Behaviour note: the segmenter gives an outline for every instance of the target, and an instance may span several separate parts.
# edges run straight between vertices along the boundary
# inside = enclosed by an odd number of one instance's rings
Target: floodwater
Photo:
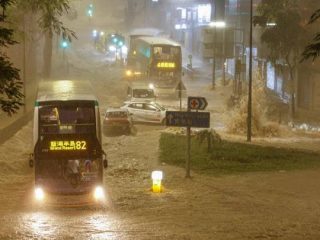
[[[131,218],[127,215],[131,205],[124,196],[120,196],[122,192],[120,188],[114,190],[114,194],[112,195],[112,187],[109,188],[112,182],[126,178],[135,172],[133,165],[130,166],[123,164],[119,160],[116,167],[115,159],[110,161],[112,169],[105,172],[105,190],[107,193],[107,200],[105,206],[96,208],[91,207],[69,208],[50,207],[45,205],[40,206],[35,204],[33,197],[33,169],[28,166],[28,155],[31,151],[32,121],[25,126],[14,136],[0,146],[0,162],[2,169],[0,176],[0,239],[148,239],[150,233],[139,227],[137,231],[137,223],[132,223]],[[131,191],[127,181],[122,182],[118,187],[122,185],[123,191]],[[119,136],[118,140],[123,141],[127,136]],[[117,145],[112,147],[109,151],[117,147]],[[113,158],[112,151],[109,158]],[[112,204],[114,198],[116,203]]]
[[[130,136],[104,137],[102,145],[108,156],[110,166],[105,172],[104,181],[108,199],[105,208],[60,208],[38,207],[33,204],[33,170],[28,165],[28,156],[32,151],[32,122],[30,122],[0,146],[0,239],[89,239],[146,240],[177,239],[181,240],[242,239],[276,239],[295,240],[308,239],[315,240],[320,239],[320,205],[319,170],[243,174],[227,176],[207,176],[192,172],[193,179],[184,179],[185,169],[158,163],[158,142],[163,126],[137,126],[137,134]],[[119,106],[126,94],[124,84],[120,77],[122,71],[119,67],[112,65],[107,57],[94,52],[92,45],[88,43],[68,53],[69,68],[65,72],[57,65],[53,77],[63,79],[90,79],[97,91],[102,113],[108,106]],[[224,87],[220,92],[219,87],[214,91],[209,91],[210,81],[206,75],[186,82],[189,94],[205,96],[209,103],[208,109],[212,114],[213,126],[218,125],[228,117],[223,114],[226,94]],[[152,170],[160,169],[164,171],[164,193],[154,194],[150,191],[151,185],[150,175]],[[318,149],[318,141],[309,140],[304,143]],[[177,102],[166,102],[166,105],[179,106]],[[295,146],[302,146],[298,141]]]

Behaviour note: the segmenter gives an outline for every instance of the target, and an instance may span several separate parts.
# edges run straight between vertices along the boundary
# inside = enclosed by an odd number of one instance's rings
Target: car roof
[[[123,103],[127,104],[142,103],[147,103],[161,105],[151,100],[134,100],[132,101],[127,101]]]
[[[149,87],[149,83],[139,82],[132,82],[128,85],[132,88],[138,88],[149,89],[153,89]]]

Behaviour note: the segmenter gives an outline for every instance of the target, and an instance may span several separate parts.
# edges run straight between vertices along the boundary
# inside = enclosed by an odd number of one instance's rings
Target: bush
[[[221,138],[220,136],[215,130],[211,129],[203,129],[205,130],[198,131],[195,136],[196,136],[196,138],[200,144],[201,145],[206,139],[207,145],[207,151],[209,152],[212,150],[214,143],[218,142],[219,143],[221,142]]]
[[[225,140],[221,140],[221,142],[215,142],[210,152],[207,151],[207,147],[203,144],[199,144],[195,136],[191,138],[191,169],[214,174],[225,174],[245,172],[268,171],[272,171],[296,169],[317,168],[320,166],[320,154],[315,152],[284,148],[257,145],[238,142],[233,142]],[[167,133],[162,133],[159,142],[160,146],[159,147],[160,151],[159,160],[168,164],[184,167],[186,160],[186,147],[187,143],[186,136]]]
[[[264,80],[259,72],[255,72],[253,80],[252,97],[252,136],[278,136],[280,133],[278,124],[268,121],[267,113],[269,108],[269,104],[267,91]],[[248,101],[248,95],[241,97],[238,102],[231,111],[231,115],[227,124],[227,129],[229,133],[238,134],[246,134],[247,130]]]
[[[275,137],[280,136],[280,127],[278,123],[273,122],[269,122],[267,123],[261,127],[260,131],[260,135],[264,136],[265,137]]]

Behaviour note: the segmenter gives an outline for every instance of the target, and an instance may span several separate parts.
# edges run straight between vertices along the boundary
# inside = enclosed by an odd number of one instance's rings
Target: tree
[[[312,43],[306,46],[302,54],[302,60],[300,61],[304,61],[306,60],[312,58],[312,62],[313,61],[318,57],[320,56],[320,32],[318,32],[314,37]],[[312,15],[309,21],[309,25],[313,23],[320,18],[320,9],[317,9]]]
[[[196,133],[196,138],[199,142],[201,145],[206,139],[207,143],[207,152],[211,152],[211,151],[213,147],[215,142],[221,143],[220,142],[222,141],[220,136],[215,130],[211,129],[205,129]]]
[[[51,74],[52,49],[53,43],[53,38],[54,34],[60,36],[64,39],[68,39],[69,42],[71,42],[72,38],[76,38],[75,32],[68,28],[64,26],[63,22],[59,19],[63,14],[67,14],[70,9],[70,0],[19,0],[19,6],[23,9],[31,11],[39,14],[38,21],[38,25],[45,35],[44,54],[43,58],[44,62],[43,78],[49,78]]]
[[[255,16],[253,20],[254,24],[262,27],[263,31],[261,35],[261,41],[266,44],[269,49],[268,59],[275,64],[277,60],[283,61],[288,66],[289,74],[288,88],[290,96],[290,114],[291,118],[294,118],[295,112],[295,100],[296,82],[295,82],[298,59],[300,55],[300,51],[305,41],[305,30],[302,26],[301,21],[302,17],[299,11],[299,6],[297,0],[262,0],[258,6],[257,10],[259,16]]]
[[[22,101],[24,96],[21,91],[22,89],[22,83],[20,80],[19,69],[15,68],[10,60],[6,54],[3,50],[8,47],[17,43],[13,38],[14,30],[7,27],[10,24],[7,22],[6,9],[11,6],[15,2],[12,0],[0,0],[0,5],[2,9],[2,15],[0,15],[0,48],[1,46],[0,55],[0,102],[1,110],[5,112],[9,115],[16,113],[19,107],[23,105]]]

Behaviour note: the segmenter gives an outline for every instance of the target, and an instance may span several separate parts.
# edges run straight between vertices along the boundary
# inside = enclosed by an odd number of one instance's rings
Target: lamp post
[[[226,24],[224,21],[213,21],[215,22],[210,22],[209,25],[211,27],[213,27],[213,60],[212,77],[212,88],[215,88],[215,82],[216,62],[216,50],[215,52],[216,46],[216,29],[219,28],[225,28]]]
[[[65,51],[68,46],[68,41],[65,39],[63,39],[61,43],[62,51],[63,49],[63,61],[65,61]]]
[[[251,138],[252,132],[251,134],[252,122],[252,32],[253,6],[253,0],[250,0],[250,41],[249,46],[250,44],[249,59],[249,74],[248,93],[248,107],[247,126],[247,141],[250,142],[251,142]]]
[[[63,53],[63,66],[64,70],[68,73],[69,72],[68,59],[67,61],[66,51],[69,46],[69,43],[67,39],[62,39],[61,46]]]

